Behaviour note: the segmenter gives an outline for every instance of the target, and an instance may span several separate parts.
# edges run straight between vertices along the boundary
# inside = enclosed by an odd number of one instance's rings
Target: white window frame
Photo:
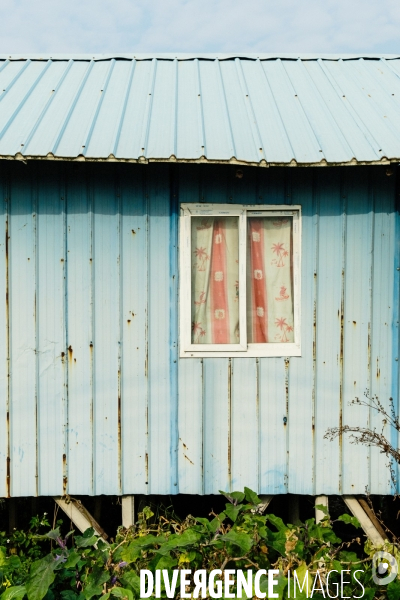
[[[301,356],[301,343],[300,339],[301,327],[300,313],[301,301],[301,205],[248,205],[189,203],[182,203],[181,208],[180,223],[180,293],[179,297],[180,313],[180,357],[280,357]],[[240,339],[238,344],[192,344],[191,336],[191,217],[212,215],[238,216],[239,222],[239,321]],[[294,343],[247,343],[246,290],[247,217],[260,216],[291,216],[293,220],[292,238],[293,244],[293,285]]]

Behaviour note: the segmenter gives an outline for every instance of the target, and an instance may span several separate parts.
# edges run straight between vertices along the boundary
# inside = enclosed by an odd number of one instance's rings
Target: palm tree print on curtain
[[[294,341],[293,324],[292,273],[292,218],[262,217],[249,217],[248,222],[247,284],[247,334],[249,343],[288,343]]]
[[[237,287],[239,278],[238,229],[238,217],[212,217],[208,218],[193,217],[191,221],[192,277],[192,344],[237,344],[239,340],[239,308]]]

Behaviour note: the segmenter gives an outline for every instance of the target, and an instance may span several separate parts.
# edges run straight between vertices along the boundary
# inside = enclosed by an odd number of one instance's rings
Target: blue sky
[[[385,53],[400,53],[400,0],[149,0],[0,0],[0,53],[25,53],[204,52],[217,53],[236,52]]]

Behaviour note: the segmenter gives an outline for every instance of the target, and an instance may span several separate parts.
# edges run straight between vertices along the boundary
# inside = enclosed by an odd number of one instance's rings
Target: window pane
[[[238,217],[212,217],[191,217],[191,261],[192,273],[191,292],[192,344],[239,344],[239,244]]]
[[[292,217],[288,216],[280,217],[248,217],[247,250],[247,338],[249,343],[284,343],[294,342],[293,320],[292,273]]]

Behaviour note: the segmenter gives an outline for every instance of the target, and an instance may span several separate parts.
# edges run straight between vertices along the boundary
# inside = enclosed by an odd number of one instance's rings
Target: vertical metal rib
[[[220,85],[221,94],[224,106],[224,111],[225,109],[227,127],[230,138],[231,158],[237,158],[236,148],[235,146],[234,139],[231,122],[229,114],[228,106],[226,96],[221,70],[220,61],[216,58],[215,62]]]
[[[92,59],[84,75],[80,85],[76,93],[73,101],[69,109],[62,125],[54,143],[49,153],[55,154],[60,143],[69,121],[78,101],[82,91],[91,72],[95,63]]]
[[[197,74],[197,94],[198,104],[197,102],[198,110],[198,126],[200,146],[200,156],[206,156],[207,154],[206,144],[205,129],[204,115],[202,97],[201,81],[199,61],[196,57],[195,62]]]
[[[146,157],[148,139],[149,133],[152,108],[154,91],[156,74],[157,66],[157,60],[153,58],[152,62],[152,66],[149,78],[149,88],[148,95],[146,100],[146,104],[145,113],[143,119],[143,125],[142,132],[140,140],[139,157],[141,156]]]
[[[112,153],[115,157],[117,155],[117,151],[123,126],[126,113],[127,106],[131,90],[133,78],[135,70],[136,64],[136,60],[132,60],[130,71],[127,84],[123,106],[121,113],[118,129],[116,135]]]
[[[112,59],[108,72],[106,80],[100,92],[100,93],[95,112],[93,116],[89,131],[85,141],[84,142],[84,148],[82,154],[86,157],[87,150],[93,133],[97,118],[101,108],[103,100],[115,65],[115,59]]]
[[[48,69],[53,62],[49,59],[45,67],[36,79],[14,111],[3,128],[0,132],[0,140],[8,129],[14,120],[17,115],[20,111],[29,97]]]
[[[69,72],[72,66],[74,61],[72,59],[68,61],[67,67],[56,85],[50,97],[46,103],[39,116],[35,124],[28,135],[24,141],[24,147],[21,153],[23,154],[27,154],[27,147],[32,139],[50,106],[57,92],[61,86]]]

